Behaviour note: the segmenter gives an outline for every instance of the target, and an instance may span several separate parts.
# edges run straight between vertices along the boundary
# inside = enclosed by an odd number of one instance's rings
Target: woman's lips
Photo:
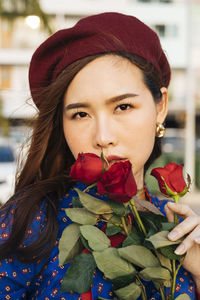
[[[107,157],[106,158],[109,163],[113,163],[121,161],[124,161],[128,159],[119,156],[113,155],[111,155]]]

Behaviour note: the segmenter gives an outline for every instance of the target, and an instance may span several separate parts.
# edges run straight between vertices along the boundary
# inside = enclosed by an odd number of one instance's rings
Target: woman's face
[[[139,68],[126,59],[118,56],[110,55],[106,55],[96,59],[88,64],[74,77],[67,90],[64,99],[63,122],[64,135],[71,151],[75,158],[82,152],[89,152],[101,155],[101,150],[111,163],[120,160],[124,160],[128,159],[132,164],[132,169],[139,189],[143,186],[143,179],[144,165],[151,153],[154,145],[155,138],[156,122],[163,123],[166,113],[167,92],[165,88],[160,89],[163,93],[162,101],[155,105],[151,92],[144,83],[142,73]]]

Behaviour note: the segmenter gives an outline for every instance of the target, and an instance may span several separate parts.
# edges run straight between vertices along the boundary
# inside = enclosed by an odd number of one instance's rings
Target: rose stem
[[[142,300],[147,300],[146,290],[145,287],[140,279],[138,275],[136,275],[136,277],[142,290]]]
[[[116,225],[114,226],[120,227],[124,229],[125,228],[121,225],[123,224],[111,222],[110,220],[107,220],[103,218],[101,219],[100,217],[99,221],[100,221],[111,224]]]
[[[175,286],[176,281],[175,272],[175,260],[172,260],[172,267],[173,275],[172,290],[172,300],[174,300]]]
[[[165,295],[163,290],[162,287],[158,290],[160,290],[161,299],[164,300],[165,300]]]
[[[176,260],[172,260],[172,264],[173,276],[172,291],[172,300],[174,300],[175,287],[176,283],[176,277],[179,269],[182,263],[180,263],[176,271],[176,267],[175,264]],[[180,199],[179,195],[174,195],[173,197],[174,201],[176,204],[179,203],[179,197]],[[178,222],[177,214],[175,212],[174,217],[174,223],[177,224]]]
[[[179,202],[179,198],[181,197],[177,194],[178,195],[174,195],[173,198],[175,203],[178,204]],[[177,224],[178,222],[177,215],[175,212],[174,217],[174,223]]]
[[[103,153],[103,148],[101,151],[101,158],[103,162],[103,171],[102,169],[103,173],[106,171],[105,161],[107,163],[107,167],[109,167],[109,163],[107,159],[106,158]]]
[[[95,184],[97,183],[94,183],[86,187],[83,191],[84,192],[85,192],[91,188],[92,188],[97,185]]]
[[[125,232],[128,237],[128,233],[129,234],[128,230],[125,220],[125,218],[123,217],[121,217],[122,224]]]
[[[131,205],[129,206],[131,209],[133,213],[136,217],[137,221],[139,224],[139,226],[144,234],[145,237],[147,234],[146,230],[144,226],[137,210],[135,204],[133,197],[130,201]]]
[[[172,291],[172,300],[174,300],[174,296],[176,283],[176,278],[179,270],[183,262],[182,260],[177,268],[177,271],[176,268],[175,264],[176,260],[172,260],[172,264],[173,276]]]

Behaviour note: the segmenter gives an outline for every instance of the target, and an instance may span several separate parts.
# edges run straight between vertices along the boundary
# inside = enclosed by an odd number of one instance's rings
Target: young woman
[[[159,136],[163,135],[163,125],[167,112],[167,89],[170,79],[170,67],[155,32],[136,18],[118,13],[104,13],[82,19],[72,28],[59,31],[46,40],[34,53],[30,66],[29,76],[31,93],[34,101],[38,108],[38,114],[27,159],[23,168],[16,181],[15,194],[1,210],[0,249],[0,299],[96,299],[100,297],[113,300],[112,285],[104,279],[101,272],[97,270],[91,290],[84,294],[60,292],[61,282],[70,264],[58,267],[58,244],[63,231],[70,222],[62,209],[71,206],[73,193],[70,189],[73,184],[68,175],[71,166],[80,152],[88,152],[100,155],[102,151],[110,162],[129,160],[132,164],[132,170],[139,190],[144,188],[144,173],[153,160],[161,154]],[[180,289],[194,299],[200,290],[200,218],[186,205],[167,203],[165,209],[168,219],[172,222],[175,212],[182,216],[183,222],[174,228],[168,238],[174,241],[189,233],[176,250],[177,254],[187,253],[182,268],[177,279],[177,294]],[[152,287],[149,291],[148,299],[162,299]],[[141,199],[147,200],[145,193],[141,193]]]

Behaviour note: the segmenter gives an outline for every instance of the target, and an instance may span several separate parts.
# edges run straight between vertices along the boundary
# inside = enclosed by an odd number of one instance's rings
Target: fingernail
[[[178,233],[175,231],[173,231],[168,234],[168,238],[173,240],[177,237]]]
[[[197,237],[194,239],[196,243],[200,243],[200,237]]]
[[[185,246],[182,244],[180,245],[179,245],[177,249],[173,252],[175,252],[175,254],[180,255],[180,254],[184,254],[185,250]]]

